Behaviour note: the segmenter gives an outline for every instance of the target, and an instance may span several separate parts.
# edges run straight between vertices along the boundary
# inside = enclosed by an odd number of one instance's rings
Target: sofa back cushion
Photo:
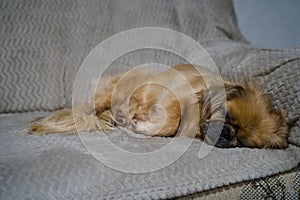
[[[78,69],[83,60],[96,45],[114,34],[133,28],[150,26],[170,28],[185,33],[199,42],[218,39],[244,41],[242,36],[238,29],[232,2],[231,0],[141,0],[90,0],[86,1],[62,0],[45,0],[41,1],[29,0],[24,1],[12,0],[2,0],[0,4],[1,14],[0,22],[1,26],[0,33],[0,112],[4,113],[43,110],[53,110],[70,105],[71,101],[73,83]]]

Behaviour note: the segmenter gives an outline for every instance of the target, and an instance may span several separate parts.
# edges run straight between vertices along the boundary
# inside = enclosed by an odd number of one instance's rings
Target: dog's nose
[[[235,135],[230,125],[226,124],[224,124],[220,137],[221,138],[227,139],[228,140],[232,140],[235,136]]]
[[[123,115],[121,110],[119,109],[118,109],[114,112],[116,112],[115,115],[115,120],[118,124],[119,125],[126,125],[127,124],[127,120],[125,116]]]
[[[209,144],[221,148],[226,148],[233,147],[233,141],[235,138],[235,132],[231,125],[225,123],[220,121],[212,121],[208,123],[206,123],[200,127],[200,129],[201,133],[205,135],[205,139],[204,141]]]

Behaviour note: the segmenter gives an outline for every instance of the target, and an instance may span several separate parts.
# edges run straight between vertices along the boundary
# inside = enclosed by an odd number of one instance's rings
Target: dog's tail
[[[77,133],[77,131],[91,131],[100,130],[105,131],[111,129],[114,125],[113,117],[110,111],[105,111],[98,116],[93,113],[89,114],[82,112],[76,112],[71,109],[63,109],[55,112],[43,118],[41,118],[31,122],[29,125],[28,130],[29,133],[45,134],[52,133],[69,133],[67,134]]]

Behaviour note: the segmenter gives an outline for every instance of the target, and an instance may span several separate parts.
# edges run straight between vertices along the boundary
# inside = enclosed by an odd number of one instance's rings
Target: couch
[[[34,1],[2,0],[0,4],[1,11],[0,24],[0,72],[0,199],[165,199],[169,198],[228,199],[258,199],[266,197],[274,197],[297,198],[300,185],[298,167],[300,160],[300,79],[300,49],[281,49],[259,48],[247,42],[239,30],[232,0],[150,0],[92,0],[88,1],[72,0],[52,0]],[[117,33],[138,27],[163,27],[184,33],[202,45],[211,57],[221,74],[230,79],[249,77],[261,84],[264,90],[271,94],[273,101],[287,111],[287,121],[290,131],[288,140],[290,144],[287,149],[254,149],[244,148],[222,149],[215,148],[205,157],[200,159],[198,155],[202,142],[195,140],[184,154],[172,164],[162,169],[147,173],[125,173],[106,166],[94,158],[85,147],[77,134],[73,135],[57,134],[42,135],[26,134],[27,123],[37,118],[44,116],[55,110],[71,106],[74,81],[81,64],[92,49],[101,42]],[[146,50],[118,58],[113,64],[123,69],[128,69],[139,64],[156,61],[169,66],[184,62],[181,58],[170,56],[167,52]],[[147,149],[160,146],[172,138],[148,138],[139,142],[128,134],[124,134],[124,130],[115,130],[108,138],[125,148]]]

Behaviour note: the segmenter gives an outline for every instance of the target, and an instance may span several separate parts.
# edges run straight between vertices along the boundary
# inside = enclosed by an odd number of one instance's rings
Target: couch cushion
[[[70,104],[73,82],[80,64],[90,51],[100,42],[116,33],[133,28],[148,26],[155,26],[169,28],[183,32],[198,41],[221,39],[230,39],[238,41],[245,41],[238,29],[235,14],[231,0],[188,0],[184,1],[176,0],[125,0],[121,1],[117,0],[108,1],[104,0],[75,1],[71,0],[45,0],[41,1],[29,0],[24,1],[10,0],[4,0],[0,2],[1,15],[0,22],[1,26],[0,35],[0,94],[0,112],[17,112],[39,110],[53,110]]]

